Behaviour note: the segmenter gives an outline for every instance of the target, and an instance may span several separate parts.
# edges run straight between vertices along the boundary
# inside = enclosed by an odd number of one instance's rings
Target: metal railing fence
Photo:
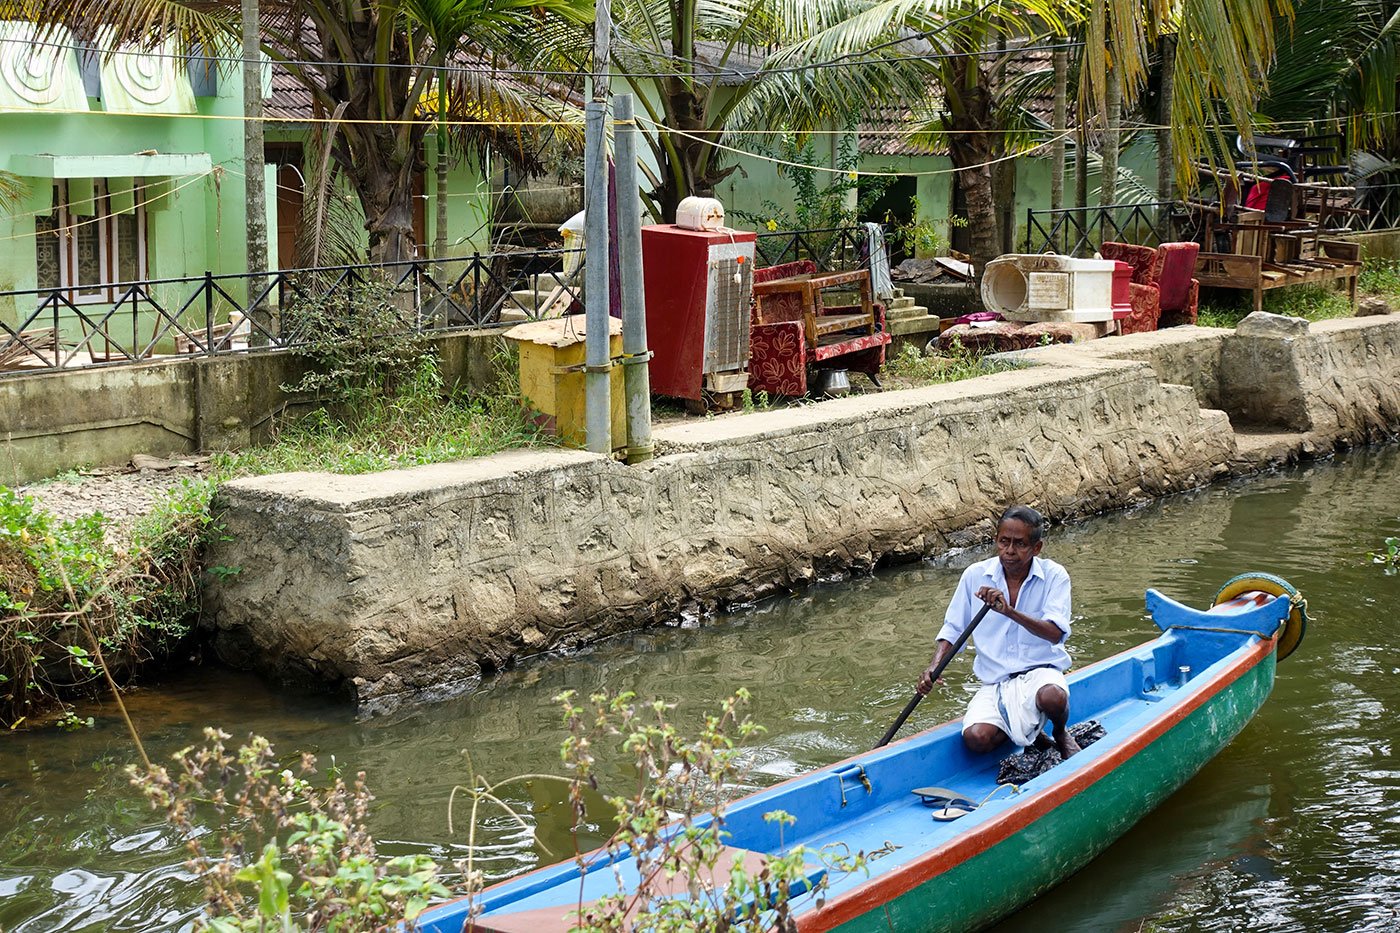
[[[1062,255],[1079,256],[1093,255],[1106,240],[1154,246],[1175,239],[1174,216],[1179,203],[1171,200],[1141,203],[1048,210],[1027,209],[1025,251],[1029,253],[1055,252]]]
[[[464,257],[273,271],[261,276],[238,273],[157,279],[102,286],[103,301],[70,288],[0,291],[0,377],[81,367],[131,364],[159,358],[253,352],[301,347],[313,337],[299,322],[310,305],[353,301],[373,287],[376,300],[387,301],[404,332],[427,333],[539,318],[543,310],[556,315],[582,296],[581,249],[541,249],[477,253]],[[816,230],[762,232],[757,238],[757,261],[764,266],[809,257],[823,270],[849,269],[868,263],[864,229],[853,227]],[[253,293],[255,278],[264,283]]]
[[[0,292],[0,375],[86,366],[141,362],[162,355],[211,355],[297,347],[310,336],[297,325],[300,310],[315,302],[352,301],[371,284],[387,299],[404,330],[422,333],[493,324],[505,317],[525,320],[535,314],[539,298],[552,293],[568,298],[578,289],[564,270],[579,249],[509,251],[444,259],[272,271],[261,276],[238,273],[129,282],[103,287],[113,298],[96,302],[69,288]],[[261,289],[250,294],[254,278],[263,281]]]

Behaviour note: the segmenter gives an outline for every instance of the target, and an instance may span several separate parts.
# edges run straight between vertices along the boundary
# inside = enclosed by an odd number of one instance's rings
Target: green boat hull
[[[835,928],[843,933],[939,933],[980,929],[1020,908],[1082,868],[1186,782],[1243,730],[1273,690],[1276,666],[1275,654],[1271,652],[1132,756],[1019,831],[885,903]]]

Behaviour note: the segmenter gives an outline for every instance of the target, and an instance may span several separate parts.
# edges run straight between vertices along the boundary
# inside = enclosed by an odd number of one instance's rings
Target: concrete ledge
[[[274,416],[310,407],[311,402],[288,397],[279,386],[297,382],[308,368],[293,352],[272,351],[156,360],[142,363],[0,377],[0,482],[18,485],[78,467],[127,463],[135,452],[158,455],[240,447],[267,440]],[[447,385],[486,388],[492,378],[491,357],[500,339],[495,329],[452,332],[434,339]]]
[[[1400,319],[1381,317],[1316,324],[1300,337],[1262,337],[1193,328],[1020,352],[1025,367],[952,384],[840,399],[818,404],[657,429],[658,458],[635,468],[575,450],[513,452],[479,460],[354,477],[296,474],[244,480],[225,486],[216,502],[230,539],[217,543],[208,560],[241,571],[211,584],[204,609],[219,654],[231,663],[343,691],[362,704],[470,685],[478,675],[530,654],[574,646],[685,611],[754,598],[811,581],[822,574],[926,555],[985,538],[993,515],[1009,501],[1029,502],[1060,518],[1108,509],[1343,444],[1393,433],[1400,422]],[[1238,435],[1231,422],[1256,426]]]
[[[811,581],[820,573],[928,554],[984,535],[992,514],[1006,501],[1032,501],[1061,516],[1094,511],[1209,481],[1234,454],[1234,437],[1223,414],[1201,411],[1188,388],[1161,385],[1146,363],[1087,359],[1084,365],[999,373],[969,381],[664,428],[655,435],[663,456],[637,468],[574,451],[517,452],[475,461],[351,478],[298,474],[237,481],[222,490],[217,504],[230,540],[218,543],[208,560],[241,571],[211,586],[205,609],[221,657],[286,679],[317,682],[345,690],[362,702],[464,682],[525,655],[575,645],[693,607],[753,598]]]

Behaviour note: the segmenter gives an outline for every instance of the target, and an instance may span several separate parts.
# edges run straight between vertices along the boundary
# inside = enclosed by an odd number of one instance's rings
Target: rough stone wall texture
[[[1400,365],[1400,316],[1330,322],[1288,335],[1200,330],[1040,348],[1018,354],[1029,366],[950,385],[848,398],[814,405],[668,427],[655,431],[660,457],[634,468],[579,451],[532,451],[366,476],[288,474],[231,482],[216,502],[229,537],[215,546],[209,562],[241,570],[210,586],[205,619],[225,660],[282,678],[327,684],[369,704],[410,692],[453,689],[516,658],[575,645],[689,609],[749,599],[810,581],[821,574],[923,555],[986,538],[993,515],[1011,501],[1029,502],[1058,517],[1093,512],[1209,481],[1236,467],[1393,431],[1400,420],[1396,367]],[[1250,462],[1225,412],[1200,405],[1218,397],[1235,418],[1292,428]]]
[[[1079,350],[1084,356],[1104,359],[1137,360],[1148,363],[1161,382],[1187,386],[1193,390],[1202,407],[1219,409],[1227,407],[1220,396],[1220,368],[1222,349],[1232,332],[1226,329],[1209,328],[1189,325],[1152,332],[1129,335],[1109,340],[1097,340],[1084,344]]]
[[[1282,427],[1305,435],[1309,445],[1319,450],[1393,435],[1400,426],[1400,318],[1390,316],[1328,320],[1290,330],[1268,324],[1273,315],[1251,315],[1224,343],[1221,356],[1221,392],[1235,418],[1243,423]]]
[[[230,540],[217,544],[209,560],[241,571],[213,585],[205,605],[220,654],[233,664],[260,667],[277,677],[347,686],[360,701],[460,682],[519,657],[580,643],[694,606],[749,599],[811,580],[822,572],[872,565],[881,558],[911,558],[985,536],[991,516],[1009,501],[1033,501],[1055,515],[1089,512],[1208,481],[1233,454],[1234,437],[1222,412],[1202,411],[1189,388],[1161,384],[1146,364],[1088,360],[997,374],[964,383],[841,400],[813,406],[667,428],[655,433],[664,455],[637,468],[574,451],[513,452],[486,459],[357,477],[292,474],[239,481],[226,486],[217,503]]]

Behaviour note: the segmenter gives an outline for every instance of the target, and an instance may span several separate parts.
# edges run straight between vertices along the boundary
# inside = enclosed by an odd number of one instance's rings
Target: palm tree
[[[624,0],[613,7],[618,36],[612,56],[640,106],[642,128],[660,173],[650,174],[652,212],[659,218],[673,216],[676,203],[687,195],[708,195],[736,166],[722,167],[725,132],[748,127],[796,130],[852,124],[872,101],[915,99],[922,93],[927,66],[899,43],[899,29],[909,32],[946,25],[941,8],[958,5],[959,0],[682,0],[662,4],[648,0]]]
[[[0,171],[0,210],[13,211],[18,208],[25,195],[27,190],[21,178],[6,171]]]
[[[491,56],[532,55],[541,33],[590,20],[593,7],[584,0],[263,0],[262,49],[307,91],[320,112],[343,114],[333,143],[335,156],[362,205],[373,263],[412,259],[413,176],[421,163],[422,143],[433,120],[424,114],[423,100],[435,86],[454,109],[448,115],[466,141],[494,146],[508,157],[527,162],[532,150],[528,125],[554,116],[554,110],[524,85],[511,87],[491,73]],[[35,19],[83,28],[99,21],[116,24],[118,40],[142,42],[157,34],[175,34],[185,42],[225,48],[237,36],[239,0],[51,0],[40,7]]]
[[[1307,122],[1335,127],[1344,133],[1349,147],[1375,149],[1390,158],[1400,157],[1400,120],[1397,116],[1400,80],[1400,0],[1301,0],[1290,31],[1280,44],[1276,61],[1269,74],[1269,92],[1260,103],[1260,112],[1294,130]]]

